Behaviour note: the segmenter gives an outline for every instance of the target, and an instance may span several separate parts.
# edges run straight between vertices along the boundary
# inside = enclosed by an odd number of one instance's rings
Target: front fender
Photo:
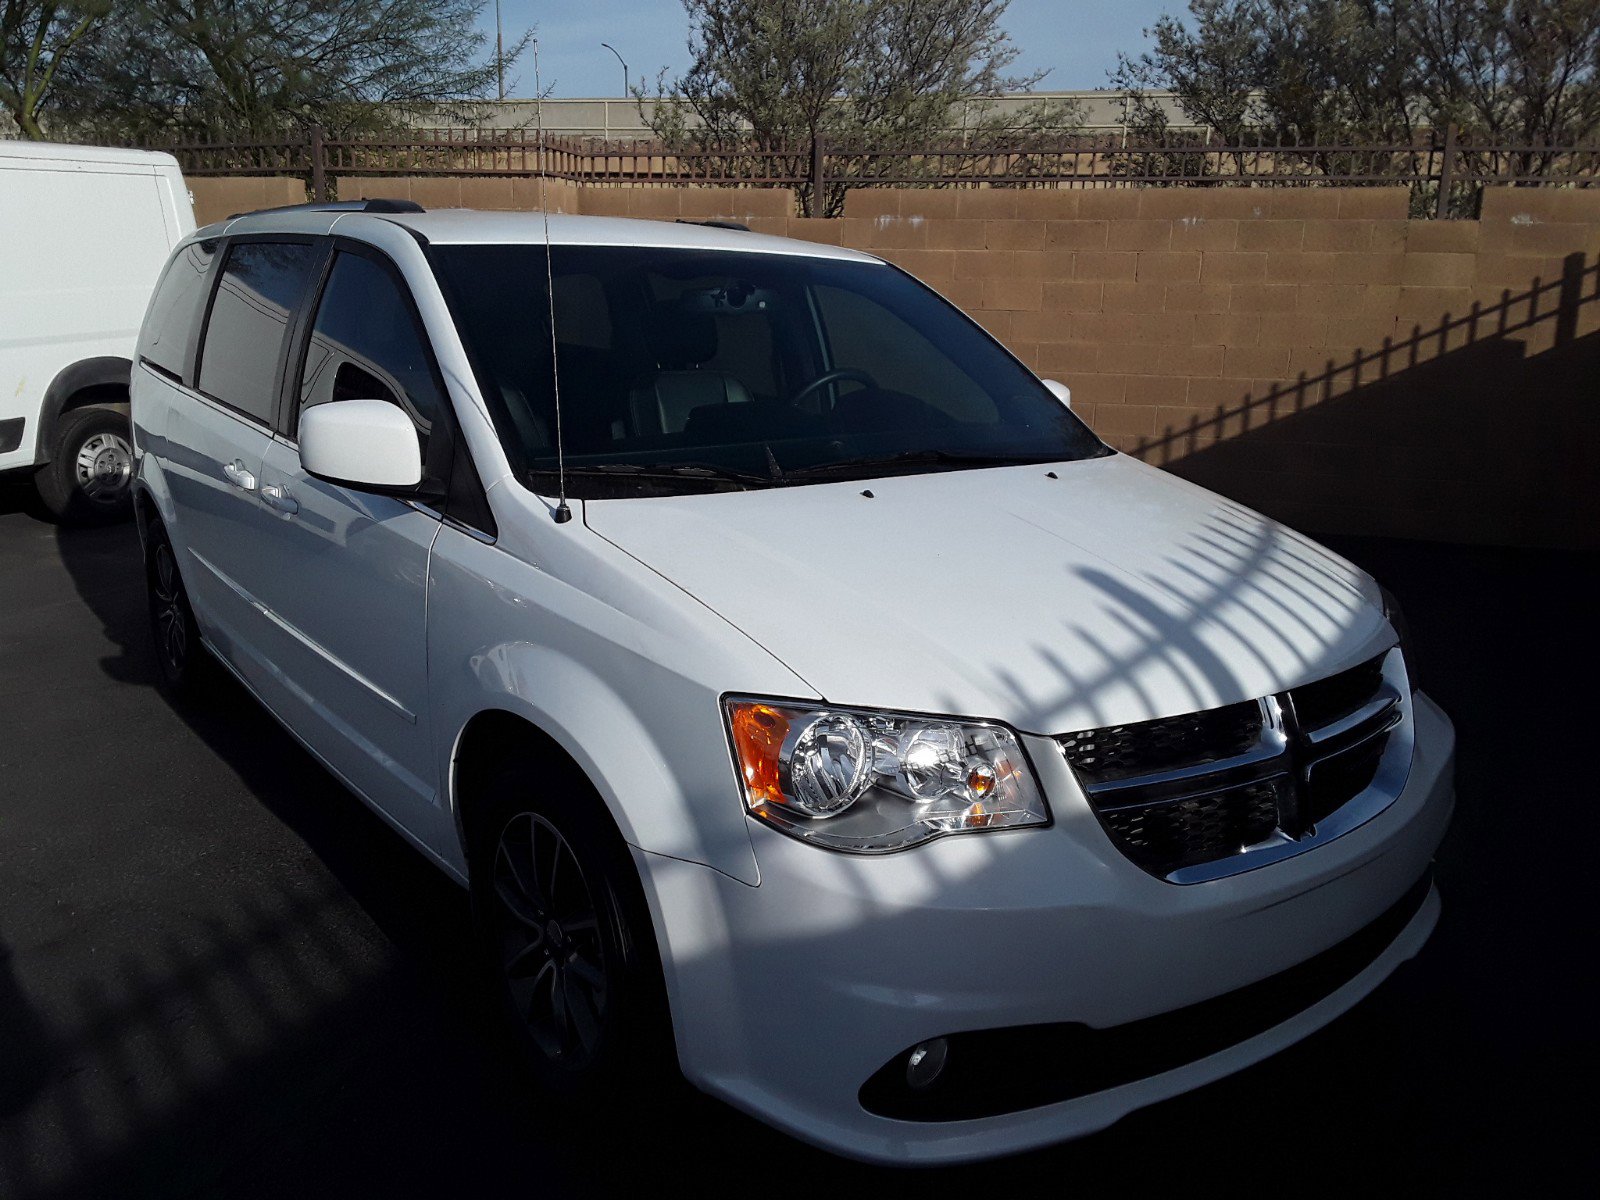
[[[494,545],[446,527],[430,559],[428,634],[429,679],[439,776],[449,796],[437,833],[437,850],[464,864],[453,787],[456,750],[463,732],[479,713],[499,709],[520,716],[554,739],[586,772],[628,843],[640,850],[706,865],[753,887],[759,880],[745,810],[722,716],[721,695],[731,692],[809,697],[805,681],[702,604],[620,552],[577,521],[561,524],[507,508],[496,513],[502,535]]]
[[[755,886],[760,880],[737,795],[716,695],[679,680],[683,693],[678,702],[663,701],[653,730],[615,688],[598,674],[550,646],[515,641],[496,645],[473,657],[471,668],[486,706],[519,716],[549,736],[577,763],[600,794],[625,840],[633,847],[710,866],[742,882]],[[452,740],[450,804],[459,829],[454,782],[454,752],[468,723],[463,723]]]

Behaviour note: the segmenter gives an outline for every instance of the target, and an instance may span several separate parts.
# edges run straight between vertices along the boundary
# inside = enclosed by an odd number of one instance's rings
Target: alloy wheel
[[[496,850],[493,887],[498,917],[500,964],[513,1006],[539,1051],[552,1063],[577,1068],[590,1061],[599,1047],[609,992],[600,910],[572,847],[557,828],[538,814],[522,813],[512,817],[503,830]]]
[[[181,674],[187,660],[188,644],[188,628],[181,581],[170,543],[163,541],[155,548],[151,589],[151,605],[156,645],[172,675]]]

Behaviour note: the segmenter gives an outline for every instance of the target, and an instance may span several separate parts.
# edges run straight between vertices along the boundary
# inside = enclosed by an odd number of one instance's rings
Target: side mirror
[[[1071,407],[1071,390],[1064,384],[1052,379],[1043,379],[1043,384],[1069,411]]]
[[[395,405],[375,398],[327,402],[304,410],[299,421],[299,455],[306,472],[327,482],[371,491],[392,492],[415,488],[422,480],[422,465],[416,429],[408,416]]]

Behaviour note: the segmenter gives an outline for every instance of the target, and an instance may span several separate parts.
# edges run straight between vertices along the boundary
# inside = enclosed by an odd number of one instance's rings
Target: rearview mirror
[[[303,410],[299,424],[299,455],[306,472],[327,482],[367,490],[391,492],[414,488],[421,482],[422,468],[417,432],[410,418],[396,405],[377,399],[357,399],[328,402]]]
[[[1052,379],[1043,379],[1043,384],[1069,411],[1071,407],[1071,390],[1064,384]]]

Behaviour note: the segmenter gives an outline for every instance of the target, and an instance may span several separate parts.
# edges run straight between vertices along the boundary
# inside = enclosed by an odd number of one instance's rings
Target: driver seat
[[[704,368],[704,364],[716,356],[719,339],[713,314],[657,309],[649,335],[650,347],[658,369],[652,378],[629,391],[629,409],[635,436],[658,436],[683,432],[696,408],[751,402],[752,396],[738,378],[724,371]]]

